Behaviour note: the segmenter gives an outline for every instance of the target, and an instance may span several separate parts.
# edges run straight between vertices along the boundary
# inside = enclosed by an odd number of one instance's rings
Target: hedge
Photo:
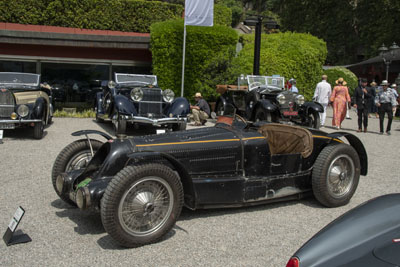
[[[333,89],[336,84],[335,82],[338,78],[342,77],[347,83],[347,87],[348,85],[350,95],[353,95],[354,91],[354,90],[358,85],[358,80],[356,75],[351,71],[343,67],[335,67],[325,70],[324,72],[328,77],[328,81],[331,85]]]
[[[286,32],[284,33],[266,34],[262,34],[260,57],[260,75],[281,75],[287,80],[294,77],[297,81],[297,86],[300,92],[305,95],[307,100],[311,100],[316,85],[320,80],[322,73],[322,67],[327,55],[326,43],[322,40],[315,37],[309,34]],[[254,45],[254,34],[252,35],[243,35],[242,37],[244,46],[237,57],[233,60],[230,72],[232,77],[237,77],[241,74],[251,74],[253,71]]]
[[[152,1],[116,0],[111,1],[105,0],[87,0],[83,1],[77,0],[9,0],[0,2],[0,21],[14,23],[55,26],[93,29],[138,32],[149,32],[149,27],[153,23],[182,17],[183,11],[183,6],[178,4],[171,4],[162,2]]]
[[[238,35],[236,31],[226,26],[217,25],[212,27],[187,26],[186,50],[185,69],[184,93],[186,97],[191,98],[197,90],[202,93],[204,97],[210,100],[216,97],[215,86],[218,83],[228,83],[227,72],[229,64],[234,56]],[[151,49],[153,60],[153,73],[158,76],[159,83],[162,88],[171,88],[177,95],[181,94],[182,51],[183,47],[183,29],[184,31],[183,19],[182,19],[153,24],[151,27]]]
[[[8,0],[6,1],[0,1],[0,21],[12,23],[40,25],[68,27],[78,28],[135,32],[149,32],[149,28],[152,23],[181,18],[185,8],[180,4],[171,4],[157,1],[123,0],[87,0],[83,1],[77,0]],[[232,19],[232,13],[230,9],[222,5],[214,5],[214,18],[215,24],[230,26]]]

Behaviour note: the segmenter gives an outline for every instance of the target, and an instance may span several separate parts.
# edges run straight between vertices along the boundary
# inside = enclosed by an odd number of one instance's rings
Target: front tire
[[[127,124],[126,120],[118,118],[120,117],[118,116],[117,115],[117,119],[114,123],[114,125],[115,135],[124,134],[126,133],[126,128]]]
[[[312,128],[319,129],[321,125],[320,124],[320,118],[319,113],[315,112],[312,112],[312,113],[308,115],[307,122],[308,122],[308,126]]]
[[[273,114],[265,110],[263,107],[259,106],[256,110],[255,117],[255,121],[258,122],[260,121],[273,122],[275,121],[275,117],[274,119]]]
[[[180,214],[183,203],[183,190],[181,182],[178,175],[173,170],[166,166],[161,164],[148,164],[137,166],[128,166],[123,169],[112,179],[107,188],[101,201],[101,218],[105,229],[111,237],[117,241],[120,245],[127,247],[135,247],[155,242],[159,240],[171,230]]]
[[[56,180],[58,175],[62,173],[83,168],[85,168],[92,157],[90,147],[87,139],[81,139],[76,141],[75,141],[65,147],[58,155],[53,165],[52,172],[52,181],[53,187],[59,197],[64,201],[72,205],[76,204],[67,197],[63,195],[57,190],[56,185]],[[90,140],[94,154],[103,144],[102,142],[92,139]]]
[[[42,139],[44,134],[44,124],[45,126],[44,114],[41,121],[42,122],[36,122],[34,125],[34,138],[40,140],[38,139]]]
[[[322,150],[314,164],[312,175],[312,186],[313,192],[317,200],[323,205],[329,207],[336,207],[346,205],[352,197],[358,185],[360,174],[360,161],[357,153],[352,146],[345,144],[339,144],[337,145],[329,145]]]
[[[175,131],[182,131],[186,130],[187,124],[186,122],[184,122],[182,123],[173,124],[172,126],[172,130]]]

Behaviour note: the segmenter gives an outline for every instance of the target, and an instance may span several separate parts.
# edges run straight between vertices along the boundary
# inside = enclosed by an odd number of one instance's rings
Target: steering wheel
[[[263,85],[259,82],[254,82],[249,84],[249,89],[253,89],[254,88]]]

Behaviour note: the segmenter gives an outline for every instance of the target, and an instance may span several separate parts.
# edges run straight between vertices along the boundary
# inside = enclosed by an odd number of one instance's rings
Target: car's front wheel
[[[183,190],[181,182],[178,175],[173,170],[166,166],[161,164],[147,164],[136,166],[128,166],[123,169],[112,179],[107,188],[101,201],[101,218],[105,229],[111,237],[115,239],[120,245],[127,247],[135,247],[155,242],[159,240],[171,230],[180,214],[183,203]]]
[[[223,116],[224,114],[224,105],[222,101],[220,101],[219,103],[218,101],[216,108],[215,107],[215,112],[217,116]]]
[[[173,124],[172,126],[172,130],[175,131],[182,131],[186,130],[187,124],[186,122],[182,122],[182,123]]]
[[[52,172],[52,181],[53,187],[59,197],[64,201],[70,204],[75,205],[68,197],[64,196],[57,190],[56,183],[57,176],[62,173],[83,168],[85,168],[92,157],[92,150],[95,154],[103,144],[103,143],[97,140],[90,139],[90,145],[87,139],[81,139],[71,143],[64,148],[58,155],[53,165]]]
[[[126,133],[127,121],[123,119],[121,119],[118,115],[117,118],[114,122],[114,125],[115,135],[124,134]]]
[[[319,129],[320,127],[320,117],[318,112],[312,112],[308,115],[307,122],[307,126],[312,128]]]
[[[259,106],[256,110],[255,117],[255,121],[257,122],[262,121],[271,122],[275,121],[275,118],[274,118],[272,113],[265,110],[263,107]]]
[[[336,207],[344,205],[348,203],[355,192],[358,185],[360,174],[360,161],[357,153],[352,146],[345,144],[339,144],[337,145],[330,145],[324,148],[318,156],[314,164],[312,174],[312,186],[313,192],[317,200],[323,205],[329,207]]]
[[[45,122],[44,113],[40,122],[36,122],[34,125],[34,138],[37,139],[41,139],[43,138]]]

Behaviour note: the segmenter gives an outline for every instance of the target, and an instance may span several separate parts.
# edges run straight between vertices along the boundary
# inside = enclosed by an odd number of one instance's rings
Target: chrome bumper
[[[158,119],[152,119],[147,117],[135,116],[120,115],[120,117],[128,122],[135,123],[139,123],[150,124],[154,126],[159,126],[165,124],[171,124],[175,123],[175,124],[184,122],[186,123],[188,118],[184,117],[162,118]],[[117,118],[113,118],[114,121]]]
[[[0,118],[0,124],[16,124],[29,123],[40,122],[43,120],[39,119],[27,119],[11,120],[1,120]]]

